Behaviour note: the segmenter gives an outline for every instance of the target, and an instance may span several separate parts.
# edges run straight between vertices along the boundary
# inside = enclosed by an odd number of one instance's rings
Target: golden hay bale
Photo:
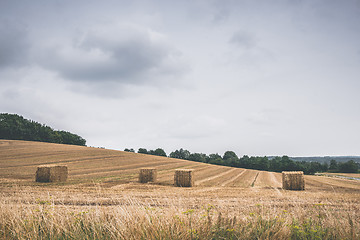
[[[36,182],[64,182],[67,180],[68,174],[68,170],[67,166],[61,165],[41,165],[43,166],[38,166],[36,173]]]
[[[283,171],[282,173],[282,177],[283,189],[290,190],[305,190],[305,183],[303,171]]]
[[[139,181],[140,183],[155,182],[157,177],[157,170],[154,168],[141,168],[139,174]]]
[[[175,169],[174,181],[174,185],[178,187],[190,187],[194,186],[194,182],[193,169],[177,169],[176,171]]]

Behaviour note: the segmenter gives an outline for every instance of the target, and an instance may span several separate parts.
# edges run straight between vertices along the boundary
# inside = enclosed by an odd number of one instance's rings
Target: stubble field
[[[219,166],[182,160],[103,149],[44,143],[0,140],[0,237],[6,239],[78,238],[99,239],[290,239],[360,239],[360,181],[321,176],[305,176],[306,191],[286,191],[281,189],[281,174],[277,173]],[[59,163],[66,164],[69,169],[69,180],[65,183],[36,183],[34,174],[39,164]],[[185,168],[194,169],[195,187],[189,188],[178,188],[173,186],[173,175],[176,168]],[[140,167],[155,167],[158,171],[158,179],[156,183],[140,184],[137,180]]]

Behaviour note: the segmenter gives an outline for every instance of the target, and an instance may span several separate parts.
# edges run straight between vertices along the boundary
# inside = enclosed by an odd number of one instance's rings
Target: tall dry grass
[[[188,199],[181,200],[171,197],[160,200],[155,198],[145,201],[139,197],[131,196],[124,197],[120,200],[116,199],[105,204],[88,204],[95,199],[83,199],[72,202],[58,202],[53,195],[41,195],[41,198],[35,198],[37,193],[18,193],[11,198],[2,197],[0,201],[0,239],[7,239],[338,239],[360,239],[360,219],[358,206],[337,200],[314,204],[310,203],[305,205],[294,202],[281,202],[267,205],[259,203],[253,205],[238,207],[236,202],[231,206],[223,203],[224,199],[214,200],[209,205],[205,199],[194,204],[188,204]],[[22,195],[28,198],[20,199],[14,198]]]

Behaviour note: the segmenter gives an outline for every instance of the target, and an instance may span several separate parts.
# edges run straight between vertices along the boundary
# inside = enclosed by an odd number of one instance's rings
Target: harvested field
[[[222,187],[229,186],[230,186],[234,183],[236,183],[238,178],[248,170],[244,169],[236,169],[233,173],[228,175],[229,179],[226,179],[221,185]]]
[[[233,172],[237,169],[229,168],[212,168],[210,172],[206,172],[207,175],[210,175],[210,177],[206,177],[196,181],[195,184],[198,185],[213,185],[210,183],[218,183],[218,178],[221,178],[225,176],[229,176],[231,173],[232,172]],[[199,172],[204,176],[205,176],[204,172]]]
[[[277,173],[264,171],[260,171],[256,181],[255,180],[254,187],[267,187],[281,188],[282,186],[282,184],[281,173]]]
[[[207,225],[203,225],[204,215],[214,224],[222,218],[221,223],[221,229],[230,229],[225,234],[236,233],[237,238],[244,239],[256,236],[261,239],[290,239],[293,235],[301,239],[307,239],[293,230],[297,228],[304,232],[307,219],[312,219],[313,229],[319,229],[330,234],[335,231],[334,239],[360,239],[360,181],[321,176],[305,176],[306,187],[305,191],[282,191],[281,173],[277,173],[220,166],[169,158],[102,149],[56,144],[33,142],[0,140],[0,229],[19,228],[16,233],[24,232],[25,222],[35,218],[41,220],[49,213],[54,213],[47,229],[56,229],[56,222],[70,226],[76,226],[78,219],[82,220],[87,229],[92,229],[99,224],[100,228],[110,230],[114,239],[138,239],[146,235],[149,239],[176,238],[172,235],[160,236],[151,234],[155,232],[165,232],[169,225],[178,230],[183,239],[195,239],[192,233],[196,234],[203,239],[217,239],[220,235],[212,236],[201,235]],[[33,180],[38,165],[63,164],[68,166],[68,181],[60,183],[38,183]],[[194,179],[197,184],[191,188],[174,188],[174,174],[176,169],[194,169]],[[140,168],[157,168],[157,181],[144,184],[138,182]],[[155,223],[162,231],[150,229]],[[257,229],[256,226],[269,226],[269,229]],[[78,230],[69,228],[65,231],[70,233]],[[238,224],[230,224],[235,216]],[[149,232],[138,235],[143,230],[149,228]],[[254,228],[244,229],[240,226],[253,226]],[[326,239],[325,235],[315,235],[322,239]],[[38,235],[38,224],[33,233]],[[72,238],[90,238],[80,235]],[[193,226],[189,227],[190,215]],[[150,220],[149,225],[141,225]],[[225,239],[231,235],[221,235]],[[212,225],[215,230],[217,225]]]
[[[158,185],[168,186],[173,185],[173,176],[176,169],[185,168],[194,169],[194,176],[197,187],[238,187],[246,188],[250,187],[263,188],[277,188],[281,187],[281,174],[269,172],[248,169],[234,168],[176,159],[104,149],[68,145],[34,142],[0,140],[0,179],[5,182],[21,183],[32,186],[35,174],[38,165],[53,164],[67,164],[69,173],[67,184],[71,185],[78,184],[87,184],[95,182],[105,186],[112,187],[119,184],[127,184],[138,181],[138,172],[140,168],[157,168],[157,173]],[[351,191],[360,191],[360,186],[359,181],[334,178],[322,176],[305,176],[305,179],[307,187],[306,191]],[[355,174],[349,176],[358,176]]]

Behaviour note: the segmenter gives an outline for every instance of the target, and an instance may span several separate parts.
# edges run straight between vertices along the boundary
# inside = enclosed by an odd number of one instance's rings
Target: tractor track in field
[[[275,174],[273,172],[269,172],[269,174],[271,181],[275,183],[275,185],[279,185],[281,184],[280,181],[277,180]],[[283,195],[281,191],[280,191],[278,187],[274,186],[271,187],[276,191],[279,196],[282,196]]]
[[[47,143],[10,140],[0,140],[0,185],[7,186],[11,183],[15,182],[20,185],[38,186],[34,181],[36,166],[47,164],[68,164],[70,181],[64,185],[69,186],[79,184],[80,188],[86,180],[92,184],[91,180],[98,181],[106,187],[136,181],[139,169],[145,167],[158,168],[158,185],[162,187],[172,186],[173,180],[173,171],[177,168],[190,168],[194,170],[194,176],[195,184],[200,185],[195,191],[209,193],[227,188],[224,192],[231,192],[229,188],[247,188],[251,191],[260,192],[268,189],[276,195],[282,195],[286,196],[289,192],[281,190],[282,185],[280,173],[261,171],[249,169],[227,167],[183,160],[142,154],[128,153],[121,151],[78,146],[73,146]],[[359,181],[330,177],[305,175],[306,190],[311,193],[319,191],[340,193],[353,193],[360,194],[360,186]]]
[[[252,183],[251,182],[251,187],[255,187],[254,186],[259,174],[259,172],[257,172],[255,177]]]
[[[227,181],[226,181],[220,185],[222,186],[223,187],[224,187],[230,183],[234,182],[236,180],[248,170],[246,169],[245,169],[237,175]]]
[[[47,162],[35,163],[17,165],[9,166],[1,166],[0,169],[12,168],[23,167],[29,167],[43,165],[55,164],[72,163],[82,163],[87,161],[102,160],[113,159],[119,156],[100,156],[98,157],[89,157],[77,159],[65,160],[60,161],[58,160],[51,161]]]
[[[238,169],[235,168],[233,169],[231,169],[225,172],[223,172],[219,174],[209,177],[206,178],[201,180],[195,181],[195,185],[200,185],[202,183],[213,180],[214,179],[221,177],[234,171]]]

